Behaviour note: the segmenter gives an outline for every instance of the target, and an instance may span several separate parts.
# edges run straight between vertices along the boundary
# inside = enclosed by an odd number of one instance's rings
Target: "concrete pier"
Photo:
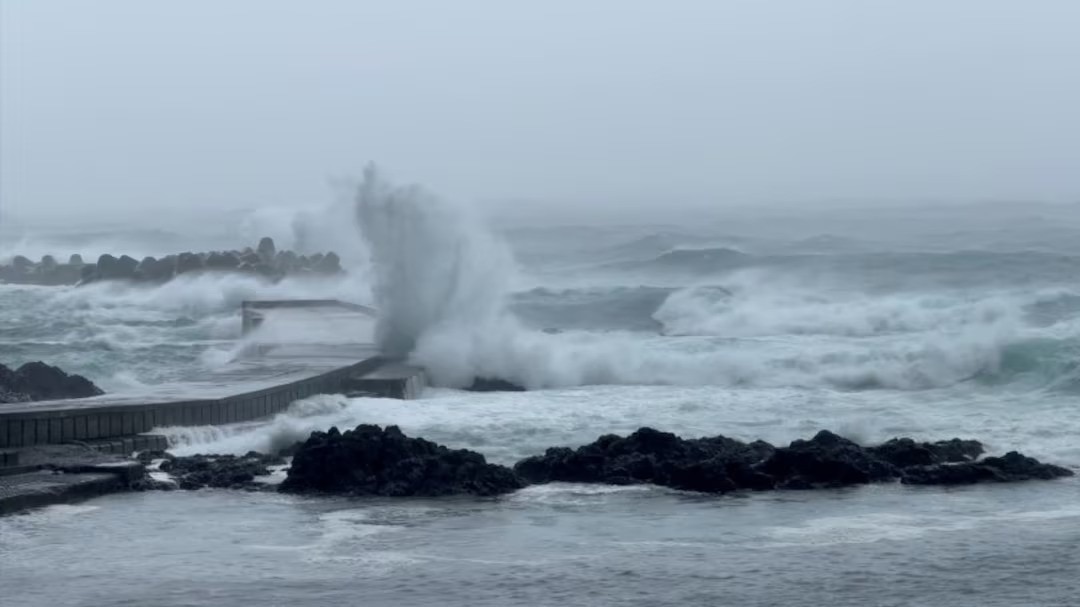
[[[135,435],[147,432],[156,427],[215,425],[262,419],[283,411],[294,401],[320,393],[340,393],[347,378],[373,372],[385,362],[372,348],[339,349],[335,352],[284,348],[257,360],[238,363],[214,373],[208,372],[205,381],[161,386],[146,394],[112,395],[81,399],[0,404],[0,449],[5,449],[79,441],[90,441]]]
[[[24,447],[72,442],[97,443],[137,436],[158,427],[216,425],[263,419],[283,411],[294,401],[318,394],[339,393],[357,389],[355,385],[345,383],[374,374],[388,365],[369,341],[373,310],[367,307],[328,300],[243,302],[242,311],[246,330],[251,331],[260,323],[247,320],[250,314],[273,321],[250,336],[246,355],[218,369],[200,371],[188,381],[154,386],[143,393],[111,394],[92,398],[0,404],[0,452],[8,453]],[[414,398],[424,383],[418,369],[406,374],[402,366],[394,365],[377,377],[381,385],[400,383],[400,389],[376,392],[399,398]],[[336,333],[349,335],[352,340],[329,344],[324,336]],[[307,343],[289,336],[316,334],[319,341]],[[4,455],[4,461],[17,460],[17,455]],[[270,341],[260,341],[259,336],[270,337]]]
[[[328,300],[244,302],[241,310],[242,338],[234,361],[213,370],[196,370],[187,381],[154,386],[141,393],[111,394],[92,398],[0,404],[0,515],[130,489],[144,467],[128,458],[135,452],[165,450],[168,446],[164,436],[149,434],[154,428],[229,424],[268,418],[286,410],[293,402],[313,395],[343,393],[404,399],[416,398],[426,383],[422,370],[382,358],[371,341],[374,311],[368,307]]]

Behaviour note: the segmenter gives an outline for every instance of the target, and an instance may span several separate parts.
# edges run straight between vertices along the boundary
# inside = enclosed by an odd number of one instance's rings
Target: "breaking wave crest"
[[[378,332],[381,347],[390,354],[406,355],[416,364],[424,366],[438,386],[462,387],[477,377],[497,377],[534,388],[603,384],[650,384],[825,387],[844,389],[880,388],[914,390],[983,382],[1009,376],[1022,348],[1051,329],[1033,325],[1027,307],[1034,303],[1029,293],[873,295],[815,290],[784,283],[749,269],[735,274],[729,284],[669,291],[635,287],[606,294],[599,290],[560,292],[537,290],[509,297],[516,271],[510,251],[470,210],[446,202],[418,188],[390,186],[369,169],[358,198],[358,214],[373,266],[375,298],[382,315]],[[564,330],[547,333],[528,326],[513,312],[532,305],[548,318],[607,315],[608,324],[588,322],[590,331],[571,322],[553,323]],[[643,321],[645,315],[663,330],[651,332]],[[628,305],[612,303],[621,297]]]

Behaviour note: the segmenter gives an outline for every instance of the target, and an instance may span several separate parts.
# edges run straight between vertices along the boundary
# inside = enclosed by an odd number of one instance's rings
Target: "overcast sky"
[[[0,210],[18,216],[57,215],[77,209],[220,207],[308,204],[331,198],[330,180],[357,174],[373,159],[399,179],[420,182],[453,197],[488,200],[711,202],[810,201],[833,198],[969,200],[998,199],[1080,200],[1080,2],[1073,0],[648,1],[290,1],[0,0]]]

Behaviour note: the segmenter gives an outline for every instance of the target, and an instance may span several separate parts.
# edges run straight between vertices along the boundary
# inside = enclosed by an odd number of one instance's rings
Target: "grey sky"
[[[68,210],[310,204],[331,198],[330,178],[359,174],[364,162],[376,160],[398,179],[421,182],[451,196],[474,199],[737,202],[819,200],[825,198],[1079,200],[1080,189],[1080,1],[922,0],[629,2],[625,0],[519,2],[202,0],[189,2],[2,0],[0,35],[0,207],[17,215],[64,215]]]

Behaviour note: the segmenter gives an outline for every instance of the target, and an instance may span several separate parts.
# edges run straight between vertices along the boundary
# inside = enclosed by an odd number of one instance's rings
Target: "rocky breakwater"
[[[360,425],[343,433],[333,427],[327,432],[316,432],[296,448],[293,461],[280,490],[291,493],[330,493],[357,496],[423,496],[428,497],[464,494],[491,496],[510,492],[525,487],[523,482],[510,468],[488,463],[482,454],[463,449],[451,449],[423,439],[406,437],[397,426]]]
[[[295,447],[293,463],[280,490],[295,493],[332,493],[359,496],[434,496],[458,494],[495,495],[510,492],[530,484],[557,482],[625,485],[654,484],[694,492],[723,493],[739,490],[800,490],[843,487],[882,482],[898,482],[914,485],[946,485],[1052,479],[1074,475],[1071,470],[1011,452],[1002,457],[982,457],[984,446],[977,441],[956,439],[934,442],[918,442],[908,438],[893,439],[879,446],[864,447],[828,431],[780,448],[760,440],[748,443],[722,436],[690,439],[644,427],[628,436],[607,435],[576,449],[557,447],[518,462],[512,469],[486,462],[482,455],[466,450],[455,450],[418,438],[408,438],[397,428],[362,425],[351,431],[317,432]]]
[[[0,264],[0,283],[41,285],[48,286],[84,284],[95,282],[118,280],[143,283],[162,283],[184,274],[223,272],[255,275],[275,282],[289,276],[324,276],[340,274],[343,270],[339,256],[333,252],[302,255],[288,250],[278,251],[272,239],[264,236],[254,249],[196,253],[186,252],[160,257],[145,257],[139,260],[127,255],[102,254],[95,263],[86,263],[80,255],[72,255],[66,263],[59,263],[52,255],[46,255],[38,263],[18,255],[8,264]]]
[[[101,395],[105,393],[89,380],[79,375],[70,375],[58,368],[42,362],[29,362],[14,370],[0,363],[0,403],[10,403],[60,399],[81,398]]]
[[[797,440],[782,448],[760,441],[746,443],[722,436],[685,440],[673,434],[643,427],[627,437],[608,435],[580,448],[550,448],[542,455],[519,461],[513,470],[529,483],[578,482],[613,484],[653,484],[691,491],[719,493],[743,489],[752,490],[833,488],[880,482],[898,482],[915,485],[950,485],[1060,478],[1073,475],[1073,471],[1012,452],[1000,457],[979,458],[984,448],[978,441],[956,439],[931,443],[901,437],[875,447],[864,447],[826,430],[807,440]]]

